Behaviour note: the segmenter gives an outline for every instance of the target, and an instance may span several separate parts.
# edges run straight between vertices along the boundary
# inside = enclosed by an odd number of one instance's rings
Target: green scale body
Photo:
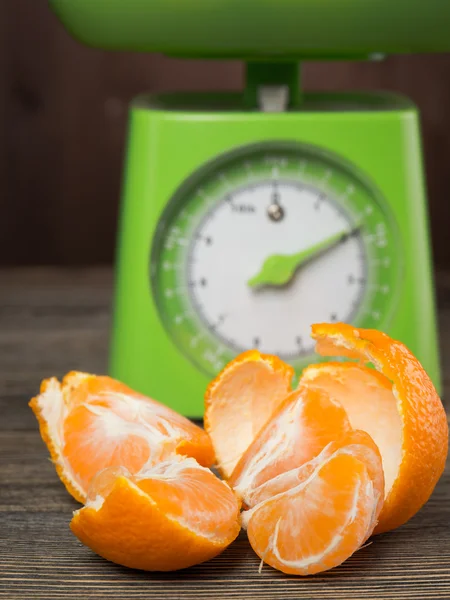
[[[437,385],[439,380],[433,292],[418,115],[412,103],[390,95],[306,96],[302,110],[270,114],[230,109],[240,99],[225,95],[184,99],[142,97],[132,105],[127,169],[120,229],[111,368],[111,375],[193,417],[203,413],[203,395],[209,380],[239,352],[252,347],[282,356],[300,371],[308,362],[317,361],[308,329],[312,321],[350,321],[357,326],[381,329],[405,343],[418,356]],[[342,233],[344,239],[301,264],[287,283],[252,285],[252,278],[270,255],[291,255]],[[277,204],[284,213],[278,221],[270,216]]]
[[[349,322],[359,327],[380,329],[405,343],[419,358],[439,390],[440,380],[429,234],[418,112],[409,100],[390,94],[301,94],[297,66],[292,56],[332,56],[367,57],[371,50],[403,52],[423,47],[439,52],[448,42],[444,28],[425,40],[423,27],[413,36],[390,2],[392,32],[373,25],[365,37],[336,18],[340,33],[325,52],[322,37],[315,52],[307,39],[296,46],[293,28],[267,43],[266,53],[278,43],[278,61],[255,62],[250,47],[240,47],[236,40],[253,40],[253,48],[264,45],[244,13],[239,25],[250,34],[233,37],[225,14],[220,29],[216,20],[208,30],[204,9],[197,2],[197,24],[187,23],[182,43],[185,55],[250,58],[243,93],[141,95],[131,105],[126,170],[119,229],[110,375],[191,417],[203,415],[203,395],[210,380],[237,354],[251,348],[278,355],[294,366],[298,375],[309,362],[317,362],[309,326],[316,321]],[[109,12],[101,1],[52,0],[55,10],[78,38],[93,45],[184,54],[179,47],[163,44],[175,38],[162,2],[109,0]],[[441,27],[450,20],[449,8],[436,19],[440,3],[408,3],[411,19]],[[296,6],[282,1],[277,14],[286,24],[301,5],[304,9],[305,31],[319,30],[320,16],[310,2],[299,0]],[[158,28],[143,29],[140,17],[158,9],[159,23],[167,35],[152,45],[149,37],[158,35]],[[267,26],[271,19],[266,5],[260,6],[259,21]],[[353,4],[347,16],[368,17]],[[219,2],[217,10],[227,11],[229,3]],[[231,41],[228,47],[219,37],[226,34]],[[386,2],[378,1],[379,9],[388,10]]]

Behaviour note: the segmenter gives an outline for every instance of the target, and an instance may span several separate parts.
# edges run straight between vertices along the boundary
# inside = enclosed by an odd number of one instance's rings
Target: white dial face
[[[362,300],[366,275],[366,258],[361,237],[349,215],[327,195],[314,187],[288,181],[277,181],[276,186],[270,181],[263,181],[257,184],[241,187],[215,205],[204,217],[195,230],[188,253],[188,281],[200,283],[189,287],[193,303],[205,326],[228,346],[238,351],[256,347],[262,351],[286,358],[292,358],[313,351],[313,342],[310,337],[310,324],[322,321],[351,321]],[[281,285],[249,285],[249,281],[259,272],[268,258],[275,255],[295,255],[305,251],[304,258],[287,282]],[[278,206],[277,220],[273,218],[273,211]]]
[[[205,374],[213,376],[240,352],[253,348],[282,357],[299,371],[316,358],[310,334],[312,323],[340,321],[352,323],[359,327],[383,329],[392,313],[399,279],[400,257],[396,225],[382,197],[366,178],[341,159],[318,148],[280,142],[244,147],[224,155],[201,167],[181,185],[161,215],[153,242],[151,265],[152,292],[162,324],[177,349]]]

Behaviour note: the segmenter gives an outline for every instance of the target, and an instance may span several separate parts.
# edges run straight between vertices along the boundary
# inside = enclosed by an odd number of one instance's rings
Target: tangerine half
[[[86,506],[75,512],[70,526],[73,532],[81,542],[106,559],[131,568],[153,571],[169,571],[181,569],[209,560],[223,551],[237,536],[240,530],[239,514],[240,504],[227,484],[216,477],[208,468],[201,467],[193,458],[174,456],[135,475],[123,467],[109,467],[97,474],[92,481]]]
[[[121,383],[108,377],[71,371],[61,382],[54,378],[43,380],[39,394],[29,402],[38,420],[42,437],[46,444],[59,476],[71,495],[80,502],[85,502],[88,488],[93,477],[98,471],[110,466],[122,466],[134,473],[153,465],[175,453],[195,457],[203,466],[211,466],[214,461],[214,451],[208,435],[199,427],[169,408],[147,397],[137,393]]]

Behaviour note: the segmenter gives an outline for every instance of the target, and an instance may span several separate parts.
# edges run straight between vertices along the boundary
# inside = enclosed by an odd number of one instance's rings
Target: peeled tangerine
[[[174,456],[133,476],[125,467],[109,467],[93,477],[86,506],[75,512],[71,524],[71,529],[81,542],[106,559],[128,567],[152,571],[170,571],[188,567],[212,558],[224,550],[237,536],[240,530],[239,517],[240,504],[227,484],[219,479],[208,469],[200,466],[194,458]]]
[[[203,430],[172,410],[138,393],[111,378],[73,372],[64,377],[61,385],[55,378],[43,381],[40,394],[29,402],[38,419],[42,436],[47,445],[59,475],[69,492],[78,500],[87,504],[75,513],[70,527],[80,541],[108,560],[137,569],[165,571],[185,568],[216,556],[236,538],[240,529],[239,515],[240,503],[228,485],[220,480],[206,467],[215,462],[211,440]]]
[[[247,530],[250,543],[261,559],[274,567],[287,573],[306,575],[326,570],[338,565],[357,550],[372,533],[382,507],[384,495],[384,478],[380,454],[376,445],[367,433],[352,429],[345,410],[324,392],[302,386],[289,395],[242,456],[228,482],[249,509],[242,514],[242,524]]]
[[[208,435],[199,427],[169,408],[149,398],[135,392],[120,382],[105,376],[98,376],[71,371],[61,382],[54,378],[43,381],[39,395],[31,400],[30,405],[38,419],[42,438],[47,445],[58,474],[69,492],[78,501],[85,503],[89,486],[94,475],[99,471],[111,466],[124,466],[131,474],[147,469],[174,454],[194,457],[201,465],[208,467],[214,463],[214,451]]]
[[[444,468],[448,443],[448,429],[445,411],[430,380],[418,361],[404,345],[377,331],[359,329],[340,323],[314,325],[311,330],[320,354],[358,359],[360,363],[324,363],[308,367],[303,373],[297,391],[281,394],[290,382],[286,366],[280,361],[253,351],[235,359],[212,383],[207,391],[205,420],[223,471],[247,510],[242,513],[242,524],[247,530],[251,545],[263,561],[284,572],[305,575],[327,570],[341,563],[358,549],[371,534],[384,532],[399,526],[412,517],[429,498]],[[225,432],[234,430],[240,435],[231,464],[226,463]],[[257,378],[248,376],[252,371],[252,363],[270,365],[265,372],[267,386],[261,386]],[[274,412],[263,425],[251,408],[265,404]],[[374,364],[376,370],[366,367],[363,362]]]

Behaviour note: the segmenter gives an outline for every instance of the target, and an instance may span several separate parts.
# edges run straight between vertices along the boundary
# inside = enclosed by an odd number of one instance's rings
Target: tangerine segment
[[[410,519],[429,498],[444,469],[448,445],[448,424],[443,406],[431,381],[418,360],[403,344],[376,330],[358,329],[346,324],[317,324],[312,326],[312,337],[317,340],[316,351],[325,356],[346,356],[370,363],[391,382],[391,396],[384,378],[370,378],[365,370],[346,371],[344,367],[331,366],[331,374],[326,375],[326,370],[307,372],[301,382],[326,390],[346,407],[352,424],[369,432],[380,447],[386,476],[386,498],[375,533],[380,533],[396,528]],[[359,388],[361,401],[357,400]],[[366,388],[366,399],[362,394]]]
[[[353,456],[365,464],[374,489],[374,496],[377,504],[373,517],[372,531],[375,526],[384,502],[384,478],[381,455],[378,448],[370,436],[365,431],[355,430],[347,433],[337,441],[331,442],[313,459],[298,467],[282,473],[260,485],[250,495],[248,504],[250,508],[275,496],[283,493],[297,486],[307,480],[318,468],[322,464],[329,460],[334,456],[345,454]]]
[[[230,485],[246,505],[250,505],[252,492],[268,480],[309,461],[315,457],[329,444],[351,430],[350,422],[344,409],[326,393],[300,386],[297,390],[291,393],[284,401],[240,459],[229,481]]]
[[[328,570],[342,563],[356,551],[371,533],[377,504],[372,481],[364,463],[351,455],[339,454],[323,463],[304,481],[297,486],[259,504],[243,513],[242,520],[247,529],[249,540],[254,550],[263,561],[275,568],[289,574],[308,575]]]
[[[225,478],[229,477],[239,460],[271,415],[291,390],[291,384],[294,374],[293,368],[274,356],[261,354],[254,349],[241,354],[227,365],[208,387],[205,396],[205,428],[212,440],[215,451],[218,469]]]
[[[59,476],[70,493],[80,502],[84,502],[91,479],[98,471],[110,466],[124,466],[133,473],[152,465],[173,453],[188,454],[194,457],[203,465],[210,466],[214,461],[214,453],[210,439],[202,429],[169,408],[132,390],[123,384],[108,377],[71,372],[60,383],[54,378],[43,381],[40,394],[29,402],[39,422],[41,435],[47,445]]]
[[[81,542],[106,559],[127,567],[151,571],[169,571],[181,569],[209,560],[224,550],[237,536],[240,530],[239,519],[240,505],[229,486],[217,478],[212,472],[198,464],[194,458],[174,457],[136,476],[128,473],[123,469],[107,468],[93,479],[86,506],[75,512],[70,526],[73,532]]]
[[[393,394],[392,383],[382,374],[361,364],[350,363],[335,363],[331,362],[308,366],[303,372],[301,380],[303,384],[313,388],[327,391],[330,395],[344,407],[353,427],[363,429],[372,437],[380,450],[383,460],[383,467],[385,475],[385,491],[387,495],[391,489],[397,475],[402,456],[402,421],[397,408],[397,402]]]

